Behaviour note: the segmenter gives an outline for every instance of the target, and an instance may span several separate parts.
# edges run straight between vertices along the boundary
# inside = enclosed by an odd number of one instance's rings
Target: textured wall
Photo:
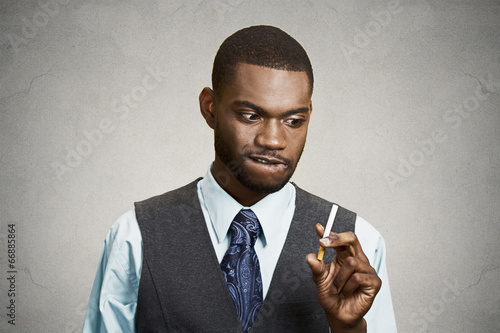
[[[237,29],[254,24],[278,25],[299,40],[310,54],[316,77],[313,115],[308,143],[294,179],[302,187],[357,211],[383,233],[389,250],[388,266],[399,331],[404,332],[498,332],[500,328],[500,110],[500,5],[498,1],[366,1],[356,0],[295,2],[255,0],[179,1],[48,0],[0,1],[0,304],[1,332],[79,332],[104,237],[115,218],[131,208],[133,202],[172,189],[204,174],[213,157],[212,133],[198,112],[197,97],[201,88],[210,84],[211,63],[220,42]],[[16,250],[16,327],[7,323],[9,278],[7,256],[8,224],[15,224]]]

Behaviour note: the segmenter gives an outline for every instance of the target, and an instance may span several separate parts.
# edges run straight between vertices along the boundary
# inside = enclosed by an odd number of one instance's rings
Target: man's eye
[[[243,113],[242,115],[246,120],[253,121],[259,120],[260,118],[257,114],[249,113]]]
[[[305,123],[305,119],[293,118],[289,118],[291,119],[286,119],[285,122],[288,125],[294,127],[298,127],[303,124],[304,121]]]

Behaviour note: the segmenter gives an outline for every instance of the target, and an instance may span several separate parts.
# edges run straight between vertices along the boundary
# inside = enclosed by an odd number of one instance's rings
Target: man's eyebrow
[[[303,108],[294,109],[286,111],[283,115],[284,116],[288,116],[296,114],[305,113],[307,113],[311,110],[307,107],[303,107]]]
[[[246,101],[237,100],[232,103],[234,104],[247,107],[253,109],[258,112],[264,115],[270,114],[269,113],[269,112],[263,108],[251,102],[247,101]],[[309,112],[309,108],[307,107],[303,107],[301,108],[300,108],[289,110],[283,113],[283,116],[288,116],[300,113],[305,113]]]
[[[262,114],[268,114],[268,111],[267,111],[261,107],[253,103],[248,101],[237,100],[232,103],[240,106],[244,106],[253,109],[258,112]]]

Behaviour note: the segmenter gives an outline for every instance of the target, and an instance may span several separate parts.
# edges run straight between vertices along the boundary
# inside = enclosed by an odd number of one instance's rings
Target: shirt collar
[[[262,235],[265,247],[267,243],[265,238],[270,239],[275,233],[279,233],[284,215],[289,205],[294,204],[295,192],[295,188],[291,183],[287,183],[283,188],[276,192],[269,194],[265,197],[250,207],[245,207],[240,204],[221,187],[214,178],[209,168],[205,176],[200,182],[204,204],[208,213],[219,244],[225,239],[233,219],[240,210],[244,208],[249,208],[255,213],[262,227]]]

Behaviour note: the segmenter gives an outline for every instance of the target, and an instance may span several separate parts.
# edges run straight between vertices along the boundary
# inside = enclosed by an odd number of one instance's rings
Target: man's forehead
[[[280,114],[287,111],[310,108],[311,98],[308,79],[306,73],[273,69],[266,67],[242,63],[238,68],[237,75],[231,84],[227,85],[224,90],[222,96],[223,103],[229,104],[233,107],[248,107],[255,110],[262,109],[275,112]],[[258,107],[249,107],[253,105]]]

